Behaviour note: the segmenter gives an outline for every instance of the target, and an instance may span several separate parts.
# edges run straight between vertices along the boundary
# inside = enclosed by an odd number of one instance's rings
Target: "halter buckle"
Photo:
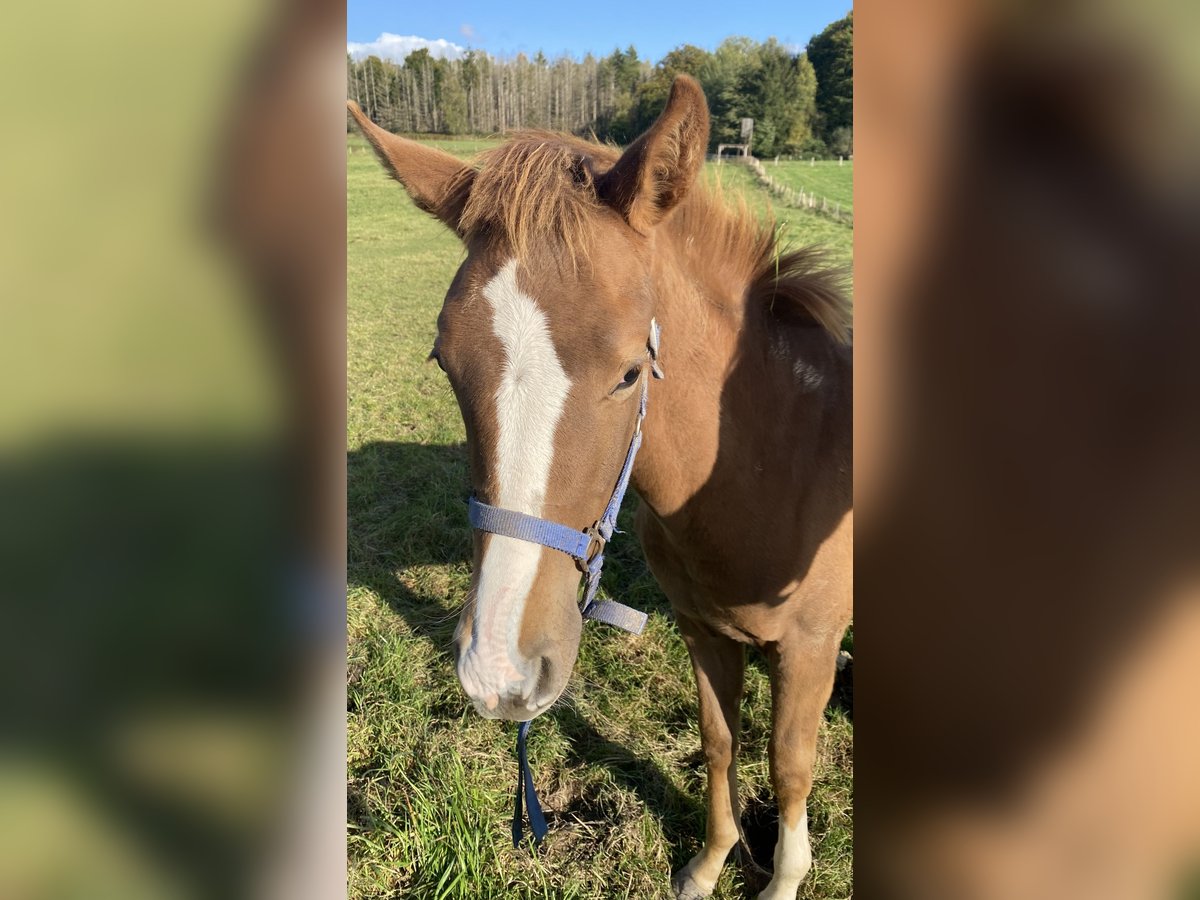
[[[584,528],[582,532],[588,536],[589,540],[584,559],[575,559],[577,569],[584,574],[589,574],[591,564],[603,551],[607,542],[598,530],[598,521]]]

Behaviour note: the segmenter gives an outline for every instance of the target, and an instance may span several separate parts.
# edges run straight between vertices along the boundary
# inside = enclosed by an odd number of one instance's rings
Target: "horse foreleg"
[[[798,639],[777,643],[767,648],[772,694],[772,731],[769,747],[771,777],[779,808],[779,830],[774,857],[774,874],[766,889],[759,896],[759,900],[793,900],[801,882],[811,867],[812,857],[808,834],[806,804],[811,787],[818,729],[833,684],[839,639],[835,638],[817,641]]]
[[[701,738],[707,764],[707,819],[705,843],[700,852],[671,879],[676,900],[697,900],[710,894],[715,886],[728,853],[740,837],[736,763],[740,717],[740,702],[743,690],[744,650],[742,645],[682,616],[678,616],[679,627],[691,658],[698,689]]]

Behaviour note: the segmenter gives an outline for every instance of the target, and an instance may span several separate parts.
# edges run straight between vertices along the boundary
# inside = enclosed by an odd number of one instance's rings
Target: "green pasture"
[[[552,831],[539,852],[512,849],[509,829],[516,774],[514,725],[479,719],[458,687],[448,650],[459,606],[468,585],[470,537],[466,523],[467,472],[461,420],[451,391],[438,367],[426,362],[442,297],[463,255],[458,240],[430,217],[417,211],[397,184],[386,177],[360,137],[349,137],[347,158],[348,250],[348,844],[350,898],[576,898],[580,900],[670,897],[668,876],[698,849],[704,830],[704,770],[691,668],[671,616],[631,536],[613,543],[602,590],[651,613],[644,635],[633,636],[594,624],[586,628],[567,698],[536,722],[531,735],[531,764]],[[816,862],[800,896],[841,899],[852,894],[852,724],[843,712],[830,708],[823,726],[809,814]],[[757,857],[769,865],[774,840],[766,751],[770,714],[765,664],[750,654],[740,768],[746,827]],[[827,242],[835,259],[849,262],[850,228],[798,210],[781,210],[789,240]],[[759,213],[767,210],[766,196],[746,171],[725,165],[719,174],[727,193],[741,192]],[[756,876],[730,859],[715,897],[752,897]],[[478,142],[438,142],[439,146],[468,155]]]
[[[851,211],[853,207],[853,163],[848,161],[841,165],[836,161],[819,160],[814,162],[780,160],[777,166],[772,160],[763,160],[764,169],[772,179],[788,187],[825,197],[830,204],[838,203],[843,210]]]

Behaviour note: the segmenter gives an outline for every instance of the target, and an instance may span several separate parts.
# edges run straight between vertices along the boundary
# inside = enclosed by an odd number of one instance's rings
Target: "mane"
[[[768,256],[760,260],[760,266],[749,293],[752,302],[760,302],[779,319],[810,319],[825,330],[839,344],[848,345],[852,343],[852,310],[842,284],[844,269],[833,264],[824,249],[812,246],[780,252],[776,246]]]
[[[522,131],[502,145],[475,157],[473,178],[459,226],[466,237],[497,227],[506,235],[518,257],[527,254],[531,248],[553,242],[564,246],[575,264],[588,258],[596,220],[605,207],[596,194],[596,180],[619,159],[620,149],[554,132]],[[687,249],[698,269],[720,269],[721,281],[736,286],[748,303],[760,304],[781,321],[812,320],[825,329],[836,342],[850,343],[852,312],[840,285],[841,273],[818,248],[788,250],[780,245],[775,221],[758,219],[740,196],[732,203],[721,188],[698,183],[663,225],[684,236]]]
[[[838,343],[850,344],[852,312],[842,284],[844,271],[831,260],[827,252],[818,245],[791,249],[780,240],[778,225],[772,215],[763,220],[751,210],[743,196],[727,197],[719,181],[715,186],[696,185],[667,223],[684,235],[696,269],[718,270],[718,280],[744,299],[746,304],[762,307],[777,321],[817,323]]]

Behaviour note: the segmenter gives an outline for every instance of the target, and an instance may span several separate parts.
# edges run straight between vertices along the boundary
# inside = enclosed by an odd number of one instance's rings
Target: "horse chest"
[[[737,544],[716,545],[708,540],[690,541],[673,536],[659,520],[648,512],[638,512],[638,530],[649,566],[677,613],[704,623],[714,630],[745,643],[762,644],[777,640],[795,625],[804,612],[801,608],[808,593],[797,574],[802,562],[795,553],[763,554],[761,545],[755,553]]]

